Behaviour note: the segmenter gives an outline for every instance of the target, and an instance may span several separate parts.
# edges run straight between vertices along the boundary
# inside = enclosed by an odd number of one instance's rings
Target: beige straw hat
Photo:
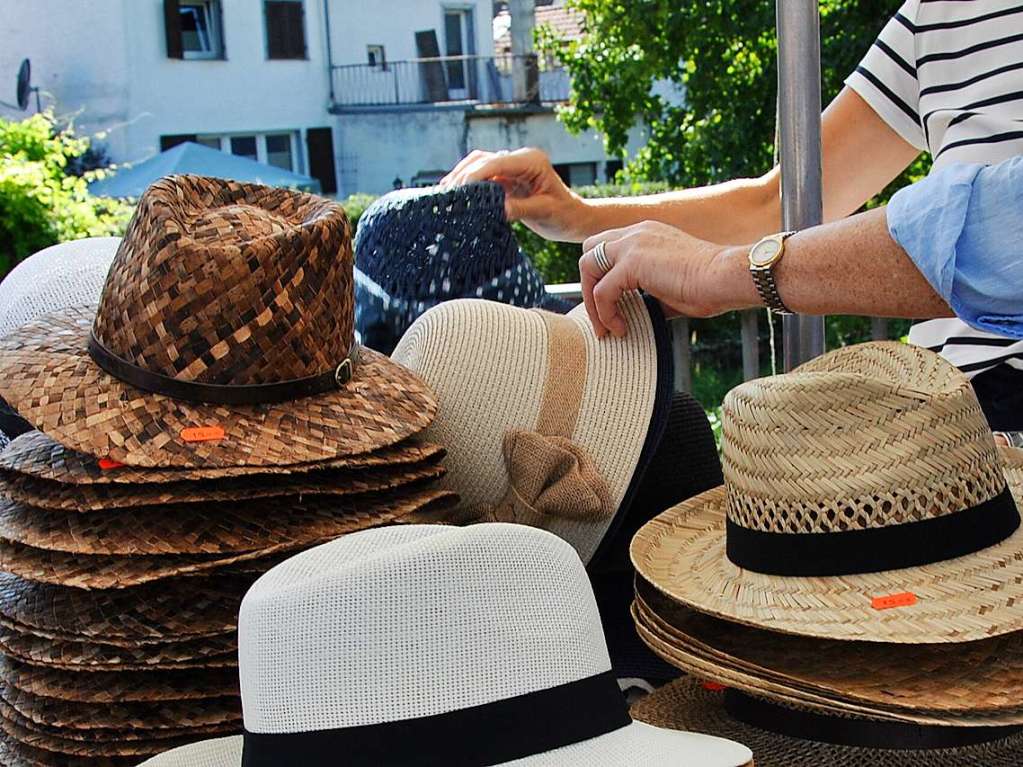
[[[691,678],[683,678],[660,689],[636,703],[630,711],[634,718],[654,726],[699,732],[737,740],[750,746],[757,767],[1018,767],[1023,761],[1023,732],[1008,730],[975,730],[965,735],[980,739],[972,744],[931,748],[893,748],[900,734],[903,745],[920,744],[928,737],[939,743],[942,735],[952,736],[956,733],[923,729],[887,729],[885,724],[855,717],[806,717],[810,712],[796,708],[742,706],[746,701],[716,685],[705,686]],[[835,740],[855,740],[862,744],[873,738],[874,746],[827,742],[823,739],[825,731]],[[774,717],[765,721],[765,713]]]
[[[910,645],[887,643],[854,643],[781,634],[727,622],[672,604],[649,589],[642,589],[648,599],[637,596],[633,612],[639,631],[652,648],[663,656],[669,656],[685,670],[715,669],[714,679],[730,673],[748,680],[751,688],[771,697],[774,689],[790,698],[801,696],[884,718],[961,724],[965,721],[1023,724],[1023,636],[1018,632],[975,642]]]
[[[1023,539],[1017,507],[1023,497],[1023,463],[1018,454],[998,450],[969,381],[953,366],[927,350],[896,343],[870,343],[827,354],[789,374],[745,383],[728,394],[722,411],[725,484],[681,504],[649,522],[632,541],[631,557],[642,578],[671,598],[700,611],[740,623],[801,635],[882,642],[964,642],[1023,629]]]
[[[355,341],[353,262],[350,224],[340,204],[313,195],[211,178],[173,175],[153,183],[142,196],[108,273],[99,305],[73,307],[40,317],[0,338],[0,395],[31,424],[75,450],[133,465],[150,467],[290,464],[369,452],[396,443],[426,427],[437,409],[432,393],[413,375],[374,351],[360,348]]]
[[[630,326],[626,338],[597,338],[582,306],[565,315],[472,299],[446,301],[419,317],[397,345],[392,358],[419,375],[438,396],[439,415],[423,436],[448,448],[446,487],[458,492],[462,500],[458,516],[444,520],[462,523],[482,521],[519,522],[548,529],[571,543],[587,563],[622,517],[664,427],[671,398],[672,365],[665,322],[659,308],[633,292],[622,299],[621,309]]]

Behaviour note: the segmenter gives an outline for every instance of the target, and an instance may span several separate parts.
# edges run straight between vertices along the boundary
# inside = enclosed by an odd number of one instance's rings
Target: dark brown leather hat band
[[[94,362],[107,373],[121,381],[144,391],[190,402],[241,406],[280,403],[341,389],[351,380],[359,354],[359,344],[353,344],[346,358],[334,369],[324,373],[299,379],[263,384],[239,385],[220,385],[180,380],[147,370],[118,356],[104,347],[94,336],[90,336],[88,351]]]

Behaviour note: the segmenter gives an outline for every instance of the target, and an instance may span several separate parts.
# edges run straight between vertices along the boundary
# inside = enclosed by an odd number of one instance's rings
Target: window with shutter
[[[267,35],[267,56],[271,59],[303,59],[307,56],[304,22],[304,9],[302,0],[265,0],[264,6]]]

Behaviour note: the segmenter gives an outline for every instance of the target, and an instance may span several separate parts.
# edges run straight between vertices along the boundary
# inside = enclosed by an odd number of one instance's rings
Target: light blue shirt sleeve
[[[963,164],[951,165],[896,193],[887,207],[887,220],[891,237],[901,245],[935,290],[947,302],[958,317],[974,328],[1014,338],[1023,338],[1023,155],[995,165]]]

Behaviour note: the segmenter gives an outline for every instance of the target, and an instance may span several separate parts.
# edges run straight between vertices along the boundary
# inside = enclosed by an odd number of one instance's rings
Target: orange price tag
[[[871,602],[873,609],[879,610],[911,606],[917,604],[917,598],[915,594],[911,592],[905,592],[883,596],[874,597]]]
[[[205,427],[195,427],[183,429],[180,435],[182,440],[190,443],[194,442],[217,441],[225,437],[225,433],[222,427],[216,426],[209,426]]]
[[[716,682],[709,681],[705,681],[701,683],[703,689],[713,692],[718,692],[723,691],[728,688],[724,685]]]
[[[98,464],[100,469],[105,471],[123,467],[125,464],[109,458],[100,458]]]

